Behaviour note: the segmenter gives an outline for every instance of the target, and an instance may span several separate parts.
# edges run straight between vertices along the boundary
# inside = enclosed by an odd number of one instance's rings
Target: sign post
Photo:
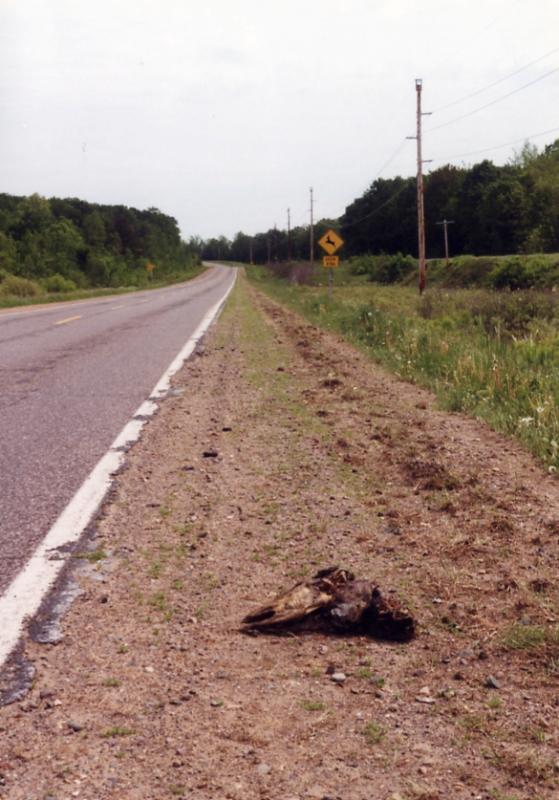
[[[331,296],[333,290],[333,274],[332,269],[339,267],[339,257],[335,253],[343,246],[344,242],[340,235],[336,231],[329,229],[320,239],[318,243],[327,254],[323,259],[323,267],[329,269],[329,291]]]

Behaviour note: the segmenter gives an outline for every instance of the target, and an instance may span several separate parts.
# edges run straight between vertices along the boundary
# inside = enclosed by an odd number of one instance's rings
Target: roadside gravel
[[[387,375],[349,346],[254,292],[240,279],[216,328],[174,381],[174,391],[133,451],[101,520],[88,558],[79,558],[81,593],[64,619],[64,637],[57,645],[26,644],[26,656],[37,670],[33,689],[20,701],[0,710],[0,797],[15,800],[210,798],[292,800],[307,798],[351,800],[553,799],[559,790],[559,641],[558,637],[559,487],[520,447],[475,421],[438,411],[430,394]],[[283,588],[333,563],[371,579],[409,605],[419,622],[419,636],[408,645],[313,634],[251,637],[238,632],[241,616]]]

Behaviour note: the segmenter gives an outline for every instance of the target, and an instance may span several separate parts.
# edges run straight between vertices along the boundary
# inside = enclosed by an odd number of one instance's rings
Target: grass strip
[[[484,420],[497,430],[517,438],[554,473],[559,467],[559,313],[555,295],[543,292],[502,292],[460,289],[430,292],[420,299],[413,288],[401,286],[380,286],[348,275],[345,283],[343,270],[338,273],[333,294],[322,285],[294,285],[274,277],[270,270],[256,267],[246,270],[254,285],[301,314],[314,324],[341,334],[378,362],[403,379],[415,382],[433,391],[445,410],[463,412]]]

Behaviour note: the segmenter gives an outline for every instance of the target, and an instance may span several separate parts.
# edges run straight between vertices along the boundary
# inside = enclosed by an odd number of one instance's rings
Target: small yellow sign
[[[323,256],[323,266],[326,268],[334,268],[339,267],[339,256]]]
[[[331,256],[339,250],[344,243],[343,239],[334,230],[330,229],[320,238],[318,243],[326,253]]]

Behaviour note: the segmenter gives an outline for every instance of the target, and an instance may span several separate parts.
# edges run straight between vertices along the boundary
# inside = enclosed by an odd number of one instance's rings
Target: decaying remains
[[[379,588],[371,581],[358,579],[349,571],[334,566],[316,573],[310,581],[298,583],[243,619],[244,630],[256,630],[269,631],[287,629],[312,630],[366,635],[376,638],[403,641],[413,638],[415,631],[415,621],[407,609],[403,608],[394,601],[383,596]]]

